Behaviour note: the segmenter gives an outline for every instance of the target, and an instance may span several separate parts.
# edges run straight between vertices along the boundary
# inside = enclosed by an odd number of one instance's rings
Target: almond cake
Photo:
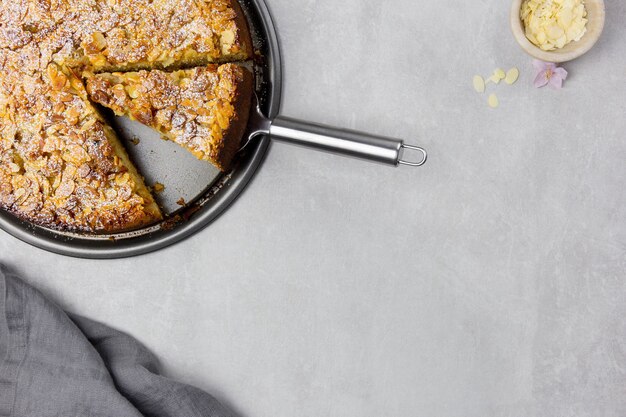
[[[135,229],[162,219],[162,213],[114,132],[91,101],[102,102],[102,93],[90,98],[84,80],[100,72],[150,70],[146,79],[176,80],[177,68],[204,67],[182,71],[179,80],[189,79],[195,87],[206,86],[207,92],[197,91],[182,99],[171,88],[159,91],[161,101],[155,100],[155,93],[138,89],[132,102],[123,103],[131,108],[139,102],[150,104],[155,112],[150,125],[166,133],[200,157],[213,162],[222,169],[228,166],[238,147],[252,93],[251,77],[233,64],[222,68],[206,64],[244,61],[250,59],[252,46],[245,18],[236,0],[16,0],[0,2],[0,207],[23,219],[42,226],[65,230],[111,233]],[[181,106],[175,119],[173,107],[170,121],[156,109],[161,104],[171,102]],[[193,128],[202,132],[207,144],[186,134],[184,130]],[[172,71],[170,75],[158,69]]]

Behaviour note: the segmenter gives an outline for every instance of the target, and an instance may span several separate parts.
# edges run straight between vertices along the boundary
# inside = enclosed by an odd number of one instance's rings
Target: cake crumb
[[[162,193],[165,189],[165,186],[162,184],[158,182],[156,183],[155,183],[153,187],[152,186],[154,192],[158,194]]]

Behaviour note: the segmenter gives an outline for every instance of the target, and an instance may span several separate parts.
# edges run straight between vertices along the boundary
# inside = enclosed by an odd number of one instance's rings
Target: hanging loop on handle
[[[401,147],[403,150],[406,149],[417,151],[421,156],[421,160],[418,162],[414,162],[408,161],[401,159],[397,162],[401,165],[405,165],[407,166],[418,167],[422,166],[427,162],[428,154],[426,150],[420,147],[409,145],[403,143]]]

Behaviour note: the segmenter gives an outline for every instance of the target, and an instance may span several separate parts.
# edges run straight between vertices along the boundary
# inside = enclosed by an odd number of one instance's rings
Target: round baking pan
[[[108,259],[134,256],[158,250],[175,243],[203,229],[213,221],[233,202],[246,186],[262,162],[270,142],[268,135],[262,135],[249,143],[240,154],[229,172],[221,173],[205,162],[197,160],[174,143],[161,140],[157,133],[135,122],[106,113],[135,163],[146,179],[146,183],[162,190],[155,197],[167,216],[162,223],[131,232],[114,234],[89,234],[58,231],[37,226],[19,219],[4,210],[0,210],[0,228],[23,241],[43,249],[64,255],[85,258]],[[268,8],[264,0],[239,0],[247,17],[257,53],[253,64],[256,78],[256,91],[261,111],[270,118],[277,116],[280,108],[282,77],[281,58],[276,30]]]

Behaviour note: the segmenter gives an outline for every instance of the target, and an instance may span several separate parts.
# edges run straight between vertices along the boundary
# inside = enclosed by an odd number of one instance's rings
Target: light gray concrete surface
[[[210,391],[244,417],[345,417],[388,416],[513,417],[626,416],[626,2],[607,0],[608,22],[602,41],[586,57],[565,66],[572,74],[563,91],[533,89],[531,62],[515,44],[508,27],[508,0],[457,1],[453,0],[268,0],[281,34],[286,73],[284,115],[411,139],[431,151],[430,163],[422,169],[393,169],[275,144],[257,177],[238,202],[210,228],[181,244],[155,254],[133,259],[102,262],[71,259],[45,253],[0,233],[0,258],[67,308],[133,333],[160,357],[168,374]],[[515,86],[497,86],[502,107],[492,111],[470,85],[474,73],[489,74],[496,66],[521,68],[521,79]]]

